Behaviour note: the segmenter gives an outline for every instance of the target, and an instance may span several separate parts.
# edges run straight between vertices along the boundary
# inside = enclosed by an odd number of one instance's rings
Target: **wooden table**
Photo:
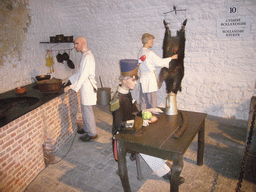
[[[182,111],[182,115],[183,113],[187,119],[187,126],[185,131],[182,136],[176,139],[172,135],[175,130],[182,120],[180,114],[172,116],[164,114],[156,115],[158,118],[158,122],[152,123],[148,126],[143,128],[144,133],[142,135],[119,133],[116,137],[118,141],[118,159],[119,157],[118,165],[120,177],[124,191],[131,191],[127,172],[126,159],[126,154],[127,150],[145,154],[173,161],[173,166],[171,175],[170,186],[170,192],[178,192],[179,186],[179,182],[180,174],[183,168],[183,156],[184,154],[195,137],[198,133],[198,142],[197,161],[197,165],[203,165],[204,145],[205,119],[207,114],[203,113],[194,112],[186,111]]]

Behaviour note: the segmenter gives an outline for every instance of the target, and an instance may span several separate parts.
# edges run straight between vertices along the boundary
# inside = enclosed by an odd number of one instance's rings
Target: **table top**
[[[152,123],[148,126],[143,128],[143,134],[141,135],[123,133],[123,132],[116,135],[116,139],[124,143],[125,148],[129,150],[133,150],[137,152],[159,157],[162,158],[169,159],[177,155],[183,155],[202,126],[204,126],[205,120],[207,114],[203,113],[194,112],[188,111],[179,111],[179,115],[167,115],[163,113],[155,116],[159,119],[156,122]],[[178,125],[180,125],[182,121],[182,117],[181,112],[187,119],[187,126],[185,131],[182,136],[176,139],[172,136],[176,129]],[[169,153],[163,153],[167,151]]]

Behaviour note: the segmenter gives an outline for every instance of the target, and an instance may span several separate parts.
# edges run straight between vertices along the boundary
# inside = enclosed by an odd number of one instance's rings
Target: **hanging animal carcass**
[[[181,30],[177,31],[177,36],[173,37],[171,36],[171,32],[169,29],[168,24],[164,20],[164,25],[166,30],[164,39],[163,44],[163,58],[170,57],[175,54],[179,55],[178,56],[178,59],[172,59],[169,64],[169,68],[165,67],[161,69],[159,76],[159,83],[158,85],[160,89],[164,80],[166,84],[166,89],[167,93],[172,93],[177,94],[178,91],[181,91],[181,83],[184,76],[184,68],[185,36],[185,28],[187,21],[186,19],[182,24]]]

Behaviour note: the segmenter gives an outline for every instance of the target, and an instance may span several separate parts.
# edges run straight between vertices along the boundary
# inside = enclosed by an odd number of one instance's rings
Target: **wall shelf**
[[[73,42],[41,42],[39,43],[46,44],[53,44],[66,43],[75,43]]]
[[[56,50],[52,50],[52,48],[57,46],[61,44],[68,43],[68,44],[73,43],[75,42],[55,42],[57,43],[51,42],[38,42],[41,44],[54,44],[48,49],[47,50],[47,51],[51,50],[52,51],[61,51],[72,50],[74,47],[70,49],[66,49],[58,50],[60,49]]]

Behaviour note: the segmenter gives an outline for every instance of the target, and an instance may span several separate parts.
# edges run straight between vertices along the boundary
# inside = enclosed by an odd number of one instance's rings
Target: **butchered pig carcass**
[[[164,25],[166,30],[164,39],[163,44],[163,58],[171,57],[172,55],[176,54],[178,55],[178,59],[172,59],[169,64],[169,68],[165,67],[161,69],[159,76],[159,83],[158,85],[160,89],[164,80],[166,84],[166,89],[167,93],[172,93],[177,94],[178,91],[181,91],[181,83],[184,76],[184,63],[185,41],[185,28],[187,21],[186,19],[182,24],[181,30],[177,31],[177,36],[173,37],[171,36],[171,32],[166,22],[167,21],[164,21]]]

